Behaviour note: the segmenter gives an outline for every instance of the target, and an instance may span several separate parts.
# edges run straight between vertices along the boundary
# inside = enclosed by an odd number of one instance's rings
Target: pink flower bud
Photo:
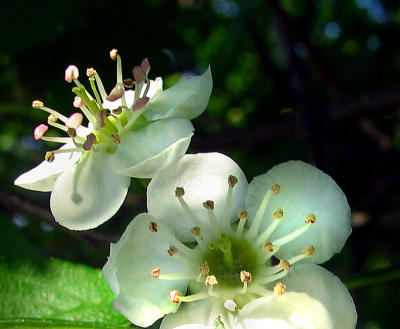
[[[144,107],[149,101],[150,100],[149,97],[142,97],[144,98],[139,98],[136,103],[133,107],[133,110],[136,111]]]
[[[77,96],[76,95],[73,102],[73,106],[76,108],[79,108],[85,105],[81,98]]]
[[[34,131],[33,135],[35,140],[39,140],[45,133],[48,130],[48,126],[44,124],[41,124],[35,128]]]
[[[79,71],[77,67],[74,65],[70,65],[66,68],[65,73],[65,80],[70,83],[74,80],[78,79],[79,75]]]
[[[77,129],[82,123],[83,119],[83,115],[81,113],[77,112],[71,115],[66,122],[65,125],[69,128]]]

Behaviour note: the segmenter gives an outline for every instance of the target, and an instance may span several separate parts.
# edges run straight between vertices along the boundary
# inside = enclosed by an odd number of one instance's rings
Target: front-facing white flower
[[[161,329],[180,328],[223,328],[248,329],[265,328],[350,329],[355,327],[356,314],[352,298],[343,283],[335,276],[316,264],[327,260],[341,249],[350,233],[350,210],[344,194],[331,178],[314,167],[299,161],[291,161],[275,166],[265,174],[257,177],[248,185],[244,174],[232,160],[218,153],[187,155],[154,177],[148,188],[148,213],[137,216],[130,224],[119,242],[111,246],[111,253],[103,272],[116,296],[113,306],[138,326],[148,326],[167,313],[161,324]]]
[[[110,57],[117,61],[117,84],[107,96],[99,76],[93,68],[86,69],[94,96],[93,98],[78,79],[79,71],[73,64],[65,70],[65,80],[76,84],[72,91],[76,94],[73,106],[82,110],[67,117],[56,111],[47,107],[40,101],[34,101],[32,107],[50,113],[47,124],[65,132],[69,137],[49,137],[44,135],[48,128],[48,125],[39,125],[34,132],[34,138],[64,144],[61,148],[46,153],[45,161],[17,178],[14,183],[28,189],[40,191],[52,191],[50,202],[52,213],[58,222],[69,229],[80,230],[94,228],[110,218],[120,207],[127,193],[131,177],[149,178],[181,157],[187,150],[194,129],[190,121],[204,111],[211,93],[212,81],[210,69],[201,75],[184,80],[169,89],[162,90],[162,79],[149,80],[148,75],[150,67],[147,59],[133,69],[133,79],[122,79],[121,59],[115,48],[110,53]],[[81,125],[85,115],[88,122],[88,128]]]

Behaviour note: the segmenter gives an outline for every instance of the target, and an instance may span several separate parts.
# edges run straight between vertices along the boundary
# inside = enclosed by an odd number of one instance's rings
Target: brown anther
[[[114,48],[114,49],[111,50],[109,54],[111,59],[114,60],[116,60],[118,56],[118,50]]]
[[[200,228],[200,227],[195,227],[191,229],[191,232],[192,236],[200,236],[201,229]]]
[[[86,140],[83,145],[83,149],[86,151],[87,151],[91,150],[93,145],[96,140],[96,136],[93,133],[89,133],[91,134],[87,135]]]
[[[208,275],[205,280],[205,285],[208,286],[213,286],[218,285],[218,281],[214,275]]]
[[[123,80],[124,87],[128,88],[132,88],[134,85],[134,83],[132,79],[128,78]]]
[[[122,106],[121,106],[116,109],[112,110],[112,113],[117,115],[121,114],[123,110]]]
[[[214,210],[214,202],[211,200],[206,200],[208,201],[203,202],[203,207],[209,210]]]
[[[53,162],[55,158],[55,155],[53,151],[48,151],[50,152],[46,152],[45,156],[45,160],[48,162]]]
[[[169,292],[168,297],[171,302],[176,304],[180,302],[180,295],[178,291],[177,290],[173,290]]]
[[[306,216],[305,221],[306,224],[312,224],[316,222],[316,216],[314,214],[310,214]]]
[[[157,232],[158,230],[158,224],[155,222],[150,222],[149,227],[150,231],[153,232]]]
[[[279,208],[277,209],[273,212],[273,216],[275,219],[279,219],[282,218],[284,213],[282,209]]]
[[[250,283],[252,281],[252,277],[251,273],[244,270],[240,271],[240,281],[244,283],[245,282]]]
[[[94,78],[96,74],[96,70],[93,68],[87,68],[86,73],[86,75],[90,78]]]
[[[267,242],[263,245],[263,249],[268,252],[273,252],[274,250],[272,242]]]
[[[272,186],[271,189],[272,193],[276,195],[279,194],[281,188],[280,185],[276,184]]]
[[[175,192],[175,196],[178,197],[182,197],[185,193],[185,192],[183,188],[184,187],[176,187]]]
[[[44,105],[44,103],[42,101],[38,100],[34,100],[32,103],[32,107],[36,109],[39,109],[43,107]]]
[[[112,113],[111,110],[107,109],[104,109],[104,115],[107,117],[109,117],[111,114]]]
[[[315,248],[312,246],[308,246],[303,249],[302,254],[306,256],[306,257],[310,257],[314,255],[315,251]]]
[[[279,268],[280,266],[283,270],[288,271],[291,267],[290,263],[286,260],[280,260],[279,264]]]
[[[280,282],[278,282],[274,287],[274,294],[277,296],[281,296],[286,290],[286,285],[285,285]]]
[[[236,176],[230,175],[228,178],[228,182],[229,186],[233,188],[238,182],[238,178]]]
[[[202,261],[200,264],[200,271],[202,275],[207,275],[208,273],[209,275],[210,269],[207,262],[206,261]]]
[[[160,274],[160,268],[155,268],[151,271],[151,275],[155,278],[158,278]]]
[[[178,251],[178,249],[174,246],[170,246],[168,250],[167,251],[170,256],[174,256]]]
[[[53,113],[48,116],[48,121],[51,122],[57,122],[58,118],[56,114]]]
[[[67,131],[68,136],[72,137],[76,137],[77,135],[76,129],[72,128],[68,128]]]
[[[245,210],[241,210],[240,212],[239,210],[238,217],[240,219],[247,219],[248,217],[248,212]]]
[[[110,137],[111,137],[113,143],[116,144],[120,144],[121,142],[121,138],[118,134],[113,133]]]
[[[232,300],[225,300],[223,305],[225,306],[223,307],[229,311],[233,312],[237,311],[238,307],[236,303]]]

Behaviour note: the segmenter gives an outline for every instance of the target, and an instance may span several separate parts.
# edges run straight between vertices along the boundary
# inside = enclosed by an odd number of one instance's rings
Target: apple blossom
[[[254,178],[249,185],[241,169],[229,158],[217,153],[186,155],[173,165],[158,173],[148,186],[148,212],[139,215],[131,222],[118,243],[111,245],[110,256],[102,272],[116,296],[113,306],[134,324],[145,327],[162,317],[161,329],[231,328],[238,329],[274,328],[341,329],[354,329],[357,317],[352,299],[346,287],[336,276],[316,264],[324,262],[341,250],[350,233],[350,211],[345,195],[332,179],[317,168],[300,161],[291,161],[275,166],[265,174]]]
[[[40,191],[51,191],[50,206],[55,219],[62,225],[72,230],[83,230],[96,227],[112,217],[120,207],[125,198],[132,177],[149,178],[178,159],[186,152],[194,130],[190,120],[201,114],[207,105],[212,87],[212,81],[210,69],[201,75],[182,80],[169,89],[162,90],[162,79],[159,77],[154,80],[148,78],[150,67],[147,59],[133,69],[133,79],[122,79],[121,58],[115,48],[110,53],[110,57],[117,62],[117,83],[108,95],[98,74],[94,68],[90,68],[86,71],[94,97],[79,81],[79,69],[71,64],[65,71],[65,80],[76,84],[72,90],[76,96],[72,105],[80,110],[68,117],[44,105],[43,101],[35,100],[32,104],[33,108],[49,113],[47,125],[41,124],[34,130],[34,138],[65,144],[60,148],[46,152],[45,161],[36,167],[18,177],[14,183],[24,188]],[[44,136],[49,126],[55,127],[65,133],[68,137],[52,137]],[[85,117],[89,123],[87,127],[81,125]]]

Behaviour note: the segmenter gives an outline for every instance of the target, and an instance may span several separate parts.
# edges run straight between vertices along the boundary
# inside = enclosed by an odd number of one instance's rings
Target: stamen
[[[121,98],[122,97],[124,93],[124,89],[120,87],[121,86],[117,84],[111,91],[110,94],[106,97],[106,101],[107,100],[111,102],[115,101]]]
[[[143,59],[141,63],[141,67],[146,76],[147,76],[150,70],[150,66],[148,58],[144,58],[146,59]]]
[[[214,203],[212,200],[208,200],[202,204],[205,209],[207,209],[209,217],[209,221],[214,232],[214,236],[218,236],[221,231],[220,227],[215,215],[214,210]]]
[[[151,275],[155,278],[159,278],[160,274],[160,268],[156,268],[151,271]]]
[[[208,275],[205,280],[205,285],[208,286],[213,286],[218,285],[218,281],[214,275]]]
[[[170,256],[173,256],[177,254],[178,250],[175,246],[170,246],[168,250],[167,251]]]
[[[184,193],[185,193],[183,188],[181,187],[177,187],[175,191],[175,195],[178,199],[183,209],[190,220],[195,226],[200,227],[203,232],[205,232],[205,235],[212,234],[203,224],[199,219],[194,213],[186,202],[183,198]]]
[[[238,214],[239,222],[235,233],[235,237],[238,238],[243,236],[243,232],[246,221],[248,218],[248,212],[245,210],[240,210]]]
[[[232,201],[233,189],[235,185],[236,185],[238,181],[237,177],[230,175],[228,178],[228,186],[229,186],[225,204],[225,206],[221,221],[224,228],[227,233],[233,233],[230,218],[230,216],[232,208]]]
[[[280,282],[278,282],[274,287],[274,294],[277,296],[281,296],[286,290],[286,285],[285,285]]]
[[[240,273],[239,278],[240,276],[240,280],[243,284],[243,288],[242,292],[243,294],[247,293],[248,283],[250,283],[252,281],[252,277],[251,273],[244,270],[243,269]]]
[[[94,77],[90,77],[89,80],[92,90],[95,96],[95,98],[97,102],[100,109],[102,109],[102,99],[101,99],[98,91],[96,87],[95,80],[95,78]]]
[[[116,60],[118,56],[118,50],[114,48],[114,49],[111,50],[109,54],[111,59],[114,60]]]
[[[151,271],[151,275],[155,278],[162,280],[169,280],[173,281],[180,280],[188,280],[193,279],[196,277],[194,273],[192,272],[183,273],[185,272],[174,273],[162,274],[160,268],[156,268]]]
[[[112,140],[113,143],[115,144],[119,144],[121,143],[121,139],[120,135],[113,133],[115,134],[111,134],[111,136],[110,136]]]
[[[293,263],[286,260],[280,260],[279,264],[277,265],[281,268],[286,271],[288,271],[291,267],[291,263]]]
[[[57,122],[58,120],[58,119],[57,115],[53,114],[49,114],[48,119],[48,121]]]
[[[74,140],[70,137],[52,137],[42,136],[40,139],[45,141],[61,143],[64,144],[72,142]]]
[[[84,106],[84,102],[82,100],[79,96],[75,96],[73,103],[73,106],[77,108],[79,108],[83,106]]]
[[[78,129],[82,123],[83,119],[83,115],[80,113],[76,112],[71,115],[65,123],[66,127],[71,128]]]
[[[237,311],[238,307],[236,303],[232,300],[225,300],[224,303],[224,308],[231,312],[233,312]]]
[[[252,293],[257,294],[255,295],[266,297],[271,296],[272,292],[268,289],[264,288],[264,286],[260,284],[252,284],[249,288],[249,292]]]
[[[282,278],[286,276],[289,272],[288,270],[284,270],[280,272],[279,273],[261,278],[256,281],[258,285],[264,285],[273,282]]]
[[[272,186],[271,190],[273,194],[278,195],[280,193],[281,187],[280,185],[276,184]]]
[[[171,302],[176,304],[180,302],[180,295],[178,291],[177,290],[173,290],[169,292],[168,297],[169,298]]]
[[[305,221],[306,224],[312,224],[316,222],[316,216],[314,214],[310,214],[306,216]]]
[[[129,78],[125,79],[124,78],[123,83],[125,88],[129,88],[129,89],[133,87],[134,85],[133,80]]]
[[[148,97],[142,97],[137,100],[133,106],[133,111],[136,111],[142,108],[149,102],[150,98]]]
[[[206,298],[210,297],[208,296],[210,295],[206,292],[201,292],[199,293],[187,296],[179,297],[178,295],[178,300],[181,302],[190,302]]]
[[[78,68],[74,65],[70,65],[66,68],[65,73],[65,80],[69,83],[70,83],[75,80],[77,80],[79,76],[79,72]]]
[[[158,228],[158,232],[160,232],[166,239],[170,241],[170,243],[177,247],[181,252],[187,256],[193,257],[196,253],[195,251],[186,246],[180,241],[172,234],[165,227],[158,224],[157,226]]]
[[[41,109],[44,105],[44,103],[43,102],[38,100],[34,100],[32,103],[32,107],[35,109]]]
[[[268,252],[272,252],[274,251],[273,244],[271,242],[267,242],[263,245],[263,249]]]
[[[305,258],[308,258],[313,256],[315,252],[315,248],[313,246],[309,246],[305,248],[304,248],[301,254],[295,256],[289,259],[288,261],[291,265]]]
[[[191,229],[191,235],[194,237],[198,244],[200,248],[205,249],[207,249],[207,247],[200,235],[201,231],[200,227],[195,227]]]
[[[48,153],[47,151],[45,155],[45,159],[47,162],[51,162],[50,163],[54,161],[55,157],[54,152],[50,151]]]
[[[49,121],[47,123],[52,126],[61,130],[65,132],[67,132],[69,128],[67,128],[67,127],[56,122],[51,121],[47,120]]]
[[[149,227],[150,231],[153,232],[158,232],[158,224],[155,222],[150,222]]]
[[[95,76],[97,86],[98,88],[103,101],[104,102],[106,100],[107,94],[105,90],[104,86],[100,77],[98,73],[96,71],[94,78]]]
[[[284,212],[282,209],[278,208],[273,213],[274,220],[273,221],[262,233],[260,233],[255,243],[257,247],[262,245],[270,236],[275,230],[276,228],[279,224],[284,214]]]
[[[88,136],[87,134],[86,140],[83,145],[83,149],[86,151],[92,150],[91,149],[93,145],[96,140],[96,136],[92,133],[91,132]]]
[[[139,84],[145,81],[146,77],[146,75],[141,66],[135,66],[132,71],[135,81]]]
[[[301,235],[308,230],[311,226],[313,222],[308,222],[300,228],[287,235],[276,240],[272,242],[275,245],[282,246],[291,241],[295,239],[299,236]]]
[[[38,140],[42,138],[45,133],[48,129],[48,126],[43,124],[41,124],[35,128],[34,131],[33,135],[35,140]]]
[[[32,103],[32,107],[36,109],[40,109],[47,112],[51,114],[55,114],[61,121],[65,123],[68,119],[67,117],[56,111],[44,106],[44,103],[38,100],[34,100]]]
[[[248,230],[247,234],[250,238],[254,238],[255,237],[257,233],[262,219],[269,202],[272,192],[273,194],[272,189],[271,189],[266,192],[266,193],[258,209],[254,219],[250,226],[249,230]]]

